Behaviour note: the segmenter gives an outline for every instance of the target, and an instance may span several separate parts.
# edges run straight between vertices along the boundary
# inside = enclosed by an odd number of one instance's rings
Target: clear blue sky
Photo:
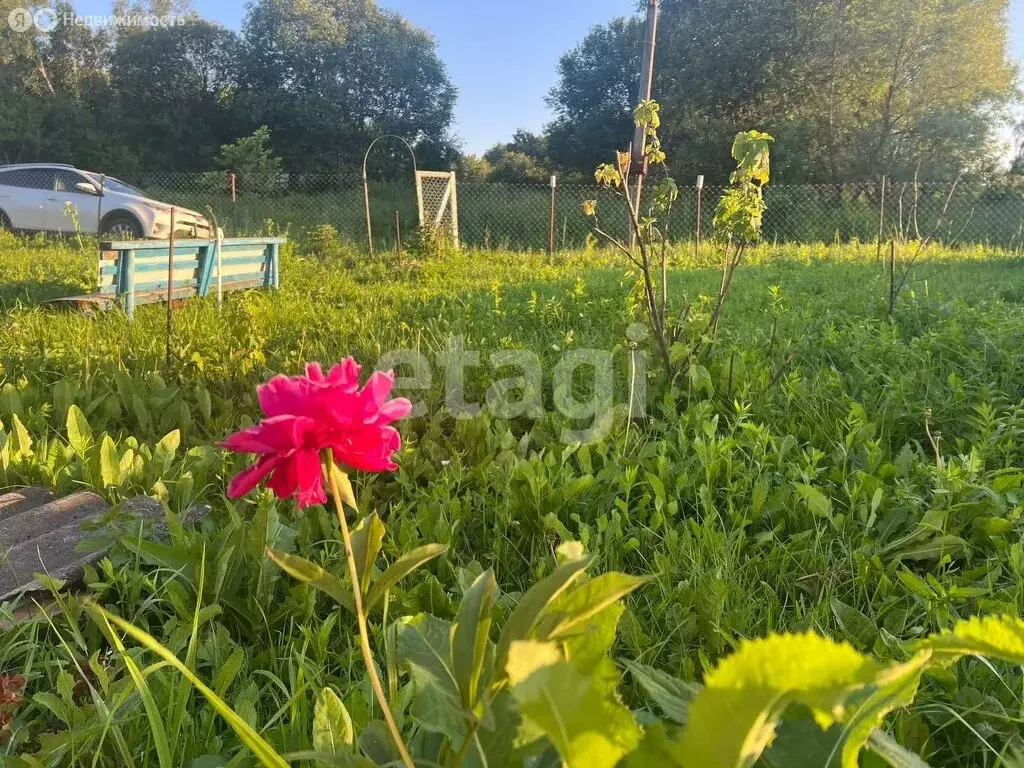
[[[517,127],[538,131],[551,118],[543,99],[556,80],[556,64],[562,53],[579,42],[593,25],[633,12],[636,0],[378,0],[379,4],[402,14],[418,26],[430,30],[438,41],[438,51],[459,91],[455,130],[467,151],[480,153],[497,142],[507,140]],[[199,14],[235,29],[240,27],[245,11],[244,0],[192,0]],[[1010,0],[1011,49],[1018,59],[1024,59],[1024,0]],[[109,14],[112,0],[73,0],[80,14]]]

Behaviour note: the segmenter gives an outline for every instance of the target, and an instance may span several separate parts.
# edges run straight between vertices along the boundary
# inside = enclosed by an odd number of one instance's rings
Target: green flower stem
[[[392,713],[376,669],[369,640],[366,616],[363,605],[358,568],[355,560],[349,531],[335,473],[336,471],[332,452],[329,448],[326,452],[325,468],[327,471],[329,486],[341,528],[349,570],[353,587],[354,603],[364,661],[374,691],[382,710],[387,725],[406,768],[414,768],[414,763],[405,745]]]

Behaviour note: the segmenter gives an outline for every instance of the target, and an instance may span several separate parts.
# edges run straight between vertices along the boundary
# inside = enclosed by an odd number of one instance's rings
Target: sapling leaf
[[[424,545],[404,554],[387,568],[373,584],[366,598],[366,609],[368,613],[382,603],[386,593],[401,580],[431,560],[441,555],[448,549],[447,545],[435,544]]]
[[[333,689],[325,686],[318,696],[315,704],[312,741],[314,750],[332,755],[347,755],[352,753],[354,746],[354,730],[351,718],[343,703]]]
[[[381,550],[386,529],[375,512],[362,519],[359,523],[351,532],[351,542],[360,582],[359,587],[362,595],[366,595],[369,588],[374,563]]]
[[[86,416],[76,404],[72,404],[68,410],[66,425],[69,445],[80,458],[84,458],[92,440],[92,432]]]
[[[416,687],[416,697],[413,708],[413,714],[423,727],[433,732],[442,733],[455,742],[465,737],[468,719],[472,717],[463,706],[457,681],[450,665],[451,653],[451,625],[427,614],[420,615],[399,622],[396,627],[398,657],[409,669]]]
[[[452,640],[452,667],[462,698],[463,706],[472,710],[476,703],[480,680],[488,643],[491,623],[491,612],[496,585],[494,573],[489,569],[476,579],[464,596],[457,615]]]
[[[931,635],[922,645],[931,650],[937,664],[947,665],[966,655],[976,655],[1000,659],[1018,665],[1024,665],[1024,620],[1008,616],[972,617],[957,623],[951,630]]]
[[[500,677],[504,672],[510,646],[512,642],[528,638],[532,629],[548,605],[582,575],[593,559],[593,555],[562,563],[547,577],[533,586],[522,598],[503,628],[497,645],[495,661],[496,674]]]
[[[531,641],[516,641],[511,644],[507,666],[512,695],[518,705],[522,715],[533,727],[542,731],[555,746],[567,766],[591,768],[611,768],[639,745],[642,733],[629,710],[613,698],[601,694],[586,677],[578,673],[561,655],[554,644]]]
[[[337,603],[354,614],[355,610],[353,598],[345,584],[339,578],[328,572],[318,565],[298,556],[273,550],[267,549],[267,556],[287,573],[293,577],[327,594]]]
[[[788,704],[798,702],[808,707],[820,727],[827,728],[842,718],[847,700],[873,683],[881,669],[877,663],[853,649],[849,644],[835,642],[810,633],[783,636],[773,635],[763,639],[744,642],[736,653],[722,661],[705,679],[705,686],[694,699],[689,709],[687,725],[679,744],[684,765],[705,768],[735,768],[752,766],[771,742],[780,719]]]

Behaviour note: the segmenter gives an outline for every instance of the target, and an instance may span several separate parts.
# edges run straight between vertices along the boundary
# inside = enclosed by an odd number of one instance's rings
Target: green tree
[[[549,156],[561,167],[586,173],[623,144],[624,138],[630,136],[633,128],[632,114],[638,88],[642,26],[636,18],[621,18],[592,30],[580,45],[561,57],[558,67],[558,83],[549,95],[548,102],[556,117],[546,131]]]
[[[408,23],[402,16],[379,9],[371,0],[258,0],[251,6],[245,25],[246,56],[243,71],[244,92],[238,110],[257,125],[265,123],[280,140],[289,168],[314,170],[358,165],[370,140],[384,134],[396,134],[412,142],[422,163],[439,167],[455,157],[449,132],[456,94],[430,35]]]
[[[730,137],[752,124],[775,135],[775,168],[777,181],[840,181],[911,175],[917,170],[945,177],[959,171],[983,171],[991,167],[1001,109],[1014,97],[1015,69],[1007,57],[1006,0],[663,0],[654,92],[667,114],[665,140],[677,148],[676,173],[687,179],[704,172],[715,184],[726,180]],[[599,27],[561,61],[559,82],[550,97],[557,116],[548,131],[551,157],[572,168],[605,147],[621,144],[631,130],[623,120],[634,97],[632,84],[640,48],[638,20]]]
[[[232,134],[223,109],[235,90],[235,73],[238,62],[238,41],[233,33],[209,22],[198,21],[178,26],[158,27],[122,37],[117,44],[111,63],[110,74],[127,140],[138,152],[147,167],[168,170],[196,170],[210,168],[217,147]]]

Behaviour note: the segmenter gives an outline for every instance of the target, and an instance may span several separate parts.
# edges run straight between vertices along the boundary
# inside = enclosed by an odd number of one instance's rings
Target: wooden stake
[[[229,187],[231,200],[233,203],[237,201],[237,191],[236,174],[233,172],[229,172]]]

